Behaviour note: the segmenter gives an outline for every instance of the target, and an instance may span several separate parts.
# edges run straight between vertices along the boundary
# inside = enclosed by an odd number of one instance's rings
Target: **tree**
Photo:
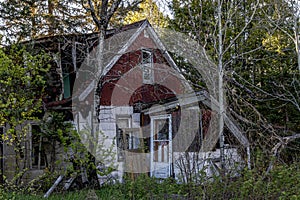
[[[227,1],[216,5],[217,1],[198,1],[194,0],[189,2],[174,0],[171,6],[174,12],[174,19],[170,25],[177,30],[189,34],[203,46],[214,61],[219,64],[219,73],[223,71],[219,80],[224,77],[224,87],[226,94],[228,106],[226,112],[231,114],[234,118],[245,131],[252,142],[253,146],[264,149],[266,154],[270,155],[273,147],[272,143],[276,143],[277,138],[281,142],[281,136],[286,136],[287,132],[282,129],[278,128],[284,124],[289,124],[287,130],[295,132],[291,136],[296,135],[298,128],[292,124],[299,118],[292,107],[294,106],[298,107],[299,103],[297,95],[299,90],[298,77],[295,73],[297,56],[290,50],[298,37],[289,38],[285,37],[280,31],[285,30],[292,31],[296,29],[291,20],[294,19],[295,10],[291,10],[287,11],[286,8],[295,8],[295,4],[288,3],[285,1],[266,1],[262,2],[254,1]],[[280,16],[285,16],[283,21],[278,20]],[[222,87],[218,87],[221,95]],[[222,97],[218,102],[222,102]]]
[[[170,27],[176,30],[190,35],[194,39],[208,51],[210,51],[211,47],[212,43],[212,34],[214,33],[215,21],[214,17],[215,13],[216,1],[205,1],[193,0],[189,2],[180,0],[173,0],[170,6],[174,16],[174,19],[170,23]],[[210,47],[207,47],[208,44]]]
[[[13,145],[16,155],[15,163],[16,165],[16,173],[17,173],[23,170],[27,167],[26,162],[28,162],[24,156],[24,149],[23,145],[27,138],[28,130],[28,122],[36,120],[42,115],[42,98],[44,94],[45,82],[45,76],[49,67],[48,64],[49,59],[46,54],[42,53],[34,55],[29,53],[23,48],[12,46],[7,50],[0,49],[0,74],[1,78],[0,83],[1,92],[0,101],[0,125],[8,127],[7,128],[6,134],[2,136],[3,141],[9,145]]]
[[[89,19],[81,5],[81,1],[69,1],[47,0],[38,1],[34,0],[23,1],[17,0],[10,1],[6,0],[0,2],[1,19],[2,23],[1,30],[3,33],[6,44],[35,38],[45,36],[78,32],[84,32],[92,30],[93,26],[91,26]]]
[[[139,4],[143,1],[141,0],[129,1],[115,0],[111,1],[107,0],[104,0],[98,1],[89,0],[83,5],[86,10],[91,16],[96,27],[99,32],[99,39],[97,57],[99,61],[98,64],[95,75],[97,75],[94,77],[100,77],[101,74],[103,69],[103,58],[104,42],[106,31],[114,15],[121,12],[124,14],[130,11],[130,10],[134,10],[137,6]]]
[[[294,49],[297,56],[297,60],[299,73],[300,73],[300,39],[299,35],[300,31],[300,23],[299,2],[295,1],[290,1],[287,3],[283,1],[271,1],[272,3],[268,6],[265,7],[269,9],[274,10],[274,14],[268,18],[269,23],[271,23],[274,28],[279,31],[286,36],[294,43]],[[266,8],[264,12],[267,12]]]
[[[99,116],[100,108],[99,109],[100,101],[99,92],[97,92],[101,90],[101,84],[100,79],[102,75],[104,68],[104,53],[105,39],[107,35],[107,30],[115,17],[119,17],[122,13],[124,17],[128,11],[136,9],[137,5],[143,0],[128,1],[116,0],[111,1],[107,0],[95,1],[97,0],[89,0],[83,2],[83,6],[92,18],[96,28],[98,32],[98,37],[97,46],[95,49],[94,60],[93,64],[89,64],[89,69],[83,73],[89,73],[89,79],[93,81],[89,84],[94,84],[92,88],[93,88],[94,92],[93,94],[92,105],[88,105],[91,112],[91,119],[86,123],[90,125],[88,126],[84,132],[87,132],[91,135],[87,138],[92,138],[92,140],[89,140],[87,146],[88,150],[92,153],[96,152],[97,145],[93,141],[99,142],[99,135],[100,131],[98,131],[99,126],[95,125],[95,122],[100,122]],[[90,56],[86,59],[89,60]]]
[[[161,27],[166,27],[168,22],[168,17],[164,16],[162,12],[159,9],[156,3],[152,0],[146,0],[140,4],[139,5],[139,10],[137,11],[129,11],[127,15],[124,20],[124,24],[131,24],[131,23],[146,19],[149,20],[150,24],[154,26]]]
[[[233,63],[239,52],[235,51],[236,46],[243,40],[251,22],[252,23],[258,7],[258,1],[253,1],[252,10],[245,10],[247,8],[241,2],[227,1],[226,4],[219,1],[199,1],[195,0],[188,3],[182,1],[174,0],[172,5],[175,17],[171,24],[173,26],[180,31],[183,31],[191,35],[196,41],[204,46],[208,53],[216,63],[216,76],[210,76],[211,81],[215,82],[213,88],[207,88],[217,103],[218,101],[218,122],[219,120],[218,130],[221,152],[222,166],[224,163],[223,156],[224,126],[225,118],[231,119],[231,115],[224,100],[225,100],[228,85],[225,82],[228,70],[231,70],[231,64]],[[235,131],[230,122],[225,122],[228,128],[234,135],[236,130]],[[217,140],[215,139],[205,148],[211,148],[216,144]],[[213,138],[218,138],[215,131],[215,134],[210,134],[206,137]],[[240,9],[244,7],[244,10]],[[247,21],[245,19],[247,15]]]

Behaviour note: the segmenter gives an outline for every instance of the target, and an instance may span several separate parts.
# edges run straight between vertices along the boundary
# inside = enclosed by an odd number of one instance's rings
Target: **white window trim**
[[[118,126],[118,120],[128,120],[128,127],[117,127],[123,131],[121,136],[117,136],[120,137],[122,137],[123,141],[125,146],[124,149],[118,151],[125,151],[132,150],[140,148],[141,144],[141,129],[139,128],[133,128],[133,120],[131,115],[117,115],[116,118],[116,122]],[[128,140],[126,139],[126,135],[128,135]],[[118,152],[118,154],[120,153],[122,152]],[[121,160],[123,161],[123,159],[120,159]],[[118,158],[119,159],[119,155]]]
[[[154,175],[154,169],[155,171],[154,163],[153,158],[154,160],[154,142],[160,140],[154,140],[154,122],[155,120],[164,119],[168,119],[169,121],[169,132],[168,145],[169,149],[168,156],[168,175],[170,178],[172,171],[172,165],[171,165],[173,157],[172,159],[172,151],[173,153],[172,146],[172,118],[171,114],[169,114],[165,115],[151,116],[151,132],[150,151],[150,176],[153,177]]]
[[[151,50],[147,49],[142,49],[141,52],[142,52],[141,55],[142,56],[141,67],[143,74],[143,83],[146,84],[153,84],[154,82],[154,77],[153,60],[153,54]],[[143,56],[145,52],[146,53],[149,55],[149,58],[146,60],[145,61]],[[149,78],[144,78],[147,76],[149,76]]]

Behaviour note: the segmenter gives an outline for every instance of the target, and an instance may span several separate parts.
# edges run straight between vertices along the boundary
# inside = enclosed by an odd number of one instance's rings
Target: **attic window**
[[[142,50],[142,64],[148,64],[152,63],[152,52],[149,50]]]
[[[154,80],[153,62],[153,56],[151,51],[143,49],[142,52],[142,59],[141,68],[143,72],[143,83],[146,84],[153,84]]]

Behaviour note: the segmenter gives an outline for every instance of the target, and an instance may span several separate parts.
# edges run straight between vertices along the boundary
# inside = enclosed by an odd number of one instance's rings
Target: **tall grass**
[[[214,181],[212,181],[197,185],[192,183],[188,184],[177,184],[175,180],[171,179],[161,180],[156,179],[145,176],[139,176],[135,181],[127,180],[122,184],[108,185],[96,190],[83,190],[53,194],[47,199],[52,200],[68,200],[97,199],[106,200],[139,199],[137,200],[150,199],[296,199],[300,199],[300,168],[298,164],[294,164],[289,166],[285,165],[277,166],[268,174],[261,173],[255,170],[245,170],[240,177],[233,178],[229,177],[215,177]],[[43,195],[34,195],[22,194],[14,192],[4,192],[0,188],[0,200],[8,199],[17,200],[39,200],[43,199]]]

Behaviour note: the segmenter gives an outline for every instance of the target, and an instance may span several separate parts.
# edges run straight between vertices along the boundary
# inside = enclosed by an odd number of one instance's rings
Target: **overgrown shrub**
[[[195,184],[191,183],[187,184],[177,184],[174,179],[169,179],[161,180],[143,175],[140,176],[135,180],[126,179],[125,183],[102,188],[98,191],[98,195],[103,199],[300,199],[300,168],[297,163],[289,166],[280,165],[275,167],[269,174],[263,174],[254,169],[255,170],[244,170],[239,177],[214,177],[214,181],[208,182],[201,184]]]
[[[262,173],[256,169],[250,170],[245,169],[240,175],[239,177],[225,177],[215,176],[213,181],[207,182],[200,184],[188,183],[190,184],[178,184],[173,178],[163,179],[152,178],[147,175],[140,175],[134,181],[126,177],[124,183],[119,183],[112,185],[106,185],[97,190],[96,193],[99,199],[170,199],[296,199],[300,199],[300,171],[299,162],[291,165],[277,165],[267,174]],[[7,191],[3,186],[0,190],[0,199],[38,199],[36,195],[32,194],[33,190],[29,190],[30,187],[25,190],[21,190]],[[74,192],[67,192],[60,194],[53,194],[50,199],[61,199],[66,197],[74,199],[82,199],[83,195],[83,191],[76,191]],[[48,174],[38,180],[31,182],[31,186],[46,184],[51,175],[52,174]],[[32,193],[30,197],[28,193]],[[41,198],[42,193],[40,193]]]
[[[24,193],[31,194],[37,194],[42,192],[46,192],[53,184],[57,178],[58,177],[58,173],[56,172],[50,172],[48,171],[34,179],[27,184],[25,188]]]

